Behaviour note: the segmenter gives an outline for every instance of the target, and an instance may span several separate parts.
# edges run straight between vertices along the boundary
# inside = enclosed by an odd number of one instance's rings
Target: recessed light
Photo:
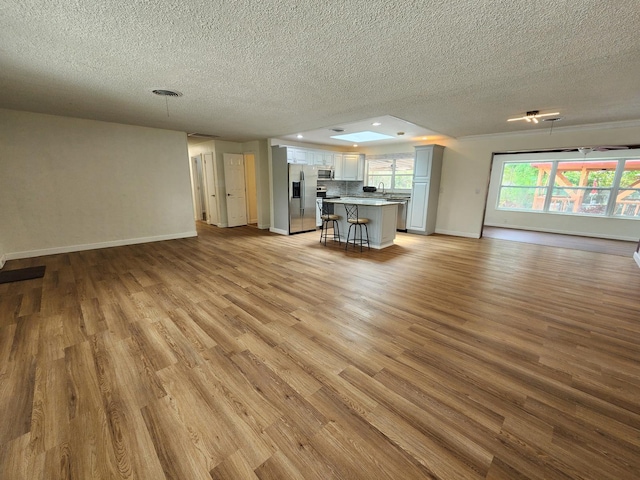
[[[299,139],[303,138],[303,135],[299,134],[295,137],[297,137]]]
[[[376,122],[372,123],[372,126],[379,126],[382,124],[379,122]]]
[[[358,147],[358,144],[353,144],[353,147]]]

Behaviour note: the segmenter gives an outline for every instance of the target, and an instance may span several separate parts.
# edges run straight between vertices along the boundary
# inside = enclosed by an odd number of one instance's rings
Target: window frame
[[[399,177],[406,177],[411,176],[412,181],[415,168],[415,154],[411,153],[403,154],[390,154],[370,156],[366,155],[365,181],[365,185],[369,185],[370,177],[370,162],[381,161],[391,161],[391,185],[385,185],[384,190],[385,192],[394,193],[410,194],[412,192],[412,188],[406,189],[396,187],[396,170],[398,160],[399,161],[412,160],[412,169],[411,174],[403,174],[397,175]],[[376,187],[378,185],[371,185]]]
[[[603,152],[592,152],[589,156],[580,154],[563,152],[546,152],[538,154],[509,154],[500,159],[500,174],[498,178],[499,182],[495,199],[495,210],[509,212],[566,215],[583,217],[612,218],[631,220],[640,220],[640,215],[632,216],[616,214],[619,192],[630,190],[640,193],[640,185],[629,187],[621,187],[620,185],[628,160],[640,160],[640,150],[635,150],[614,150]],[[613,181],[610,187],[596,187],[594,188],[610,193],[603,213],[560,211],[551,209],[554,191],[565,188],[584,191],[593,190],[594,186],[567,186],[557,184],[558,165],[567,162],[595,163],[604,161],[616,163]],[[505,169],[510,165],[524,163],[528,164],[537,163],[551,163],[547,185],[515,185],[505,183]],[[500,205],[502,194],[504,188],[533,188],[545,191],[543,209],[523,208],[508,208]]]

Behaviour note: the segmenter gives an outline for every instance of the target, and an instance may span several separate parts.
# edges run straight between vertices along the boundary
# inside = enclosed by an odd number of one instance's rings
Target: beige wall
[[[434,142],[445,146],[436,231],[440,233],[479,238],[482,227],[493,152],[517,151],[599,145],[623,145],[640,143],[640,124],[636,122],[603,125],[578,128],[561,128],[555,127],[551,136],[548,128],[541,128],[520,134],[505,134],[441,140]],[[571,222],[564,220],[558,224],[556,220],[560,216],[548,214],[556,222],[555,230],[580,233],[588,230],[604,233],[613,238],[639,237],[640,223],[636,220],[602,219],[590,217],[573,217]],[[393,144],[382,148],[360,149],[369,154],[412,152],[413,146],[430,142]],[[508,215],[499,220],[501,225],[515,227],[523,220]],[[536,214],[536,220],[541,220],[540,214]]]
[[[6,258],[19,258],[68,251],[191,236],[195,235],[188,163],[186,135],[180,132],[0,109],[0,225]]]

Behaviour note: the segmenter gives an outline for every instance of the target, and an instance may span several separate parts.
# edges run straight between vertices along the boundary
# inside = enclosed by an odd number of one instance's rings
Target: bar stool
[[[359,217],[358,212],[358,205],[349,204],[345,204],[345,208],[347,216],[347,222],[350,224],[347,237],[345,250],[348,250],[349,241],[351,230],[354,226],[354,231],[353,244],[355,249],[355,245],[359,244],[361,252],[364,243],[367,244],[368,249],[370,249],[369,240],[368,229],[367,225],[370,219]],[[366,239],[362,237],[362,230],[363,225],[365,227]],[[358,239],[357,232],[358,228],[360,234]]]
[[[324,237],[324,243],[326,247],[326,243],[328,234],[329,223],[332,223],[333,235],[333,240],[341,244],[340,236],[339,231],[339,225],[338,221],[341,217],[339,215],[335,215],[331,210],[330,205],[324,202],[318,205],[321,215],[322,224],[321,229],[320,244]]]

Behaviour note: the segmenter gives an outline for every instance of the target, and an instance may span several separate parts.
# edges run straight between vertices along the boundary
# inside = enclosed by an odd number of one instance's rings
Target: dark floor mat
[[[0,270],[0,284],[20,281],[34,279],[43,277],[45,272],[45,266],[39,266],[35,267],[31,267],[13,270],[9,270],[5,271]]]

